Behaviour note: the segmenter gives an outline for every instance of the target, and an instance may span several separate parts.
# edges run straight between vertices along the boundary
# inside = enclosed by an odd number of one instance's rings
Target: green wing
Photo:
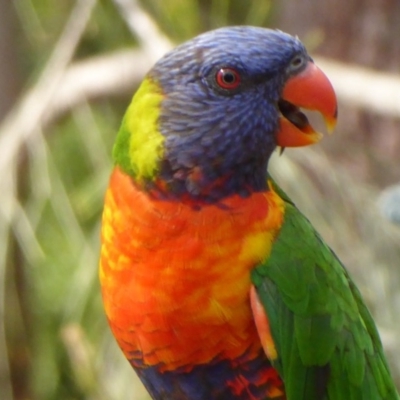
[[[373,320],[358,291],[345,269],[331,249],[326,245],[307,220],[277,186],[276,191],[285,201],[285,213],[283,226],[273,246],[271,255],[267,260],[252,271],[252,280],[267,316],[278,356],[276,360],[271,361],[280,374],[284,382],[288,400],[352,400],[399,399],[386,362],[378,333]]]

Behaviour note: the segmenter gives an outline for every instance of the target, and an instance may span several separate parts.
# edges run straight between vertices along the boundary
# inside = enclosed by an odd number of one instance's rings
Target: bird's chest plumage
[[[259,353],[261,348],[253,321],[249,302],[250,270],[268,256],[272,241],[282,222],[282,202],[274,192],[258,193],[244,199],[238,196],[232,196],[219,205],[208,205],[196,208],[177,201],[167,201],[151,199],[133,185],[131,179],[116,169],[111,178],[103,216],[102,245],[100,273],[105,308],[112,329],[124,353],[135,367],[161,366],[164,370],[183,369],[217,360],[234,360],[244,356],[253,360]]]

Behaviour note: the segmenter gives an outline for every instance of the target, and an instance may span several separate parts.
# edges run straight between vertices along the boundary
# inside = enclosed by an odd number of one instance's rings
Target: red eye
[[[240,76],[240,75],[235,69],[229,68],[222,68],[216,72],[216,81],[219,86],[223,89],[229,90],[236,89],[239,85],[241,81]]]

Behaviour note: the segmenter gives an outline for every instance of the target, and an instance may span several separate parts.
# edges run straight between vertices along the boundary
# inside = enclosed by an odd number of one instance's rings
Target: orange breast
[[[269,254],[272,241],[282,222],[283,209],[282,200],[272,191],[265,193],[256,193],[247,198],[233,196],[225,200],[222,206],[206,205],[197,209],[179,202],[152,199],[133,185],[131,179],[116,168],[112,175],[106,197],[103,218],[100,276],[106,313],[112,330],[127,358],[137,365],[165,365],[165,370],[208,362],[212,359],[235,359],[248,350],[249,357],[255,356],[261,347],[251,313],[249,297],[250,283],[250,270]]]

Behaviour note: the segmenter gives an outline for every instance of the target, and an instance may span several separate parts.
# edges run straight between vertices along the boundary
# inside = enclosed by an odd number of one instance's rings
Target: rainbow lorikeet
[[[299,107],[320,111],[331,126],[336,122],[337,106],[334,90],[325,75],[317,68],[299,40],[283,32],[253,27],[228,27],[202,34],[165,55],[150,71],[133,98],[124,118],[113,151],[115,164],[106,196],[103,218],[100,276],[105,309],[112,331],[119,345],[153,399],[187,400],[278,399],[299,400],[398,399],[375,325],[357,289],[341,263],[291,201],[276,185],[267,172],[268,159],[277,147],[303,146],[317,142],[321,137],[310,124]]]

